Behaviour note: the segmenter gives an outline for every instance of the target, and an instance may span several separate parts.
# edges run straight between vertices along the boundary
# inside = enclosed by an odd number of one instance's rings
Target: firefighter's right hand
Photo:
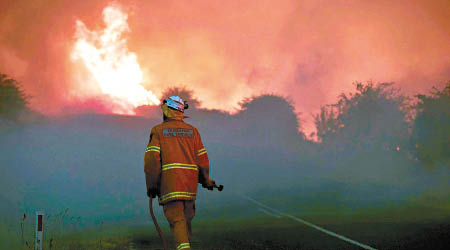
[[[159,193],[157,188],[151,188],[147,190],[147,196],[150,198],[155,198],[158,194]]]
[[[202,183],[202,187],[205,188],[207,188],[209,190],[213,190],[215,182],[214,180],[208,179],[208,180]]]

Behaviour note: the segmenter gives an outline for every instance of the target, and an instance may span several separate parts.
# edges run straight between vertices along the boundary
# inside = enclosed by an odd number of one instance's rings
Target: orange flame
[[[130,29],[127,22],[128,15],[115,5],[110,5],[103,10],[103,20],[106,25],[105,29],[98,31],[90,31],[82,21],[77,20],[76,25],[76,40],[71,54],[71,58],[73,62],[81,61],[89,74],[86,78],[89,79],[88,84],[96,84],[101,91],[101,95],[108,95],[116,106],[112,112],[123,114],[134,114],[134,108],[141,105],[157,104],[161,103],[158,99],[152,92],[145,89],[141,84],[143,80],[143,74],[139,64],[135,53],[129,51],[127,47],[126,40],[122,35]]]

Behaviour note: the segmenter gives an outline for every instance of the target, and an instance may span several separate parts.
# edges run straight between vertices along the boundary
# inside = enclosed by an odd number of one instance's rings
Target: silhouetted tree
[[[17,81],[8,77],[7,75],[0,73],[0,117],[10,120],[16,121],[22,112],[28,110],[27,105],[28,104],[27,97],[21,89]]]
[[[264,95],[256,97],[245,99],[241,104],[243,110],[236,115],[236,118],[240,127],[240,131],[243,139],[247,135],[257,136],[260,141],[255,143],[267,143],[268,146],[275,141],[282,141],[286,142],[299,139],[300,138],[305,139],[304,134],[299,129],[299,123],[293,106],[290,101],[280,96],[272,95]]]
[[[422,95],[417,95],[418,101],[416,106],[417,116],[413,126],[413,132],[411,138],[412,143],[415,147],[416,151],[416,155],[421,162],[427,167],[434,167],[440,163],[450,167],[450,82],[440,91],[434,87],[430,96]]]
[[[317,131],[317,137],[322,141],[323,141],[335,134],[340,126],[339,120],[337,119],[337,115],[338,115],[334,109],[329,106],[325,106],[321,107],[321,112],[314,117]]]
[[[315,122],[317,130],[317,135],[324,146],[331,146],[338,151],[347,150],[353,151],[356,150],[368,151],[375,150],[397,150],[405,146],[408,135],[408,125],[405,120],[405,97],[400,94],[398,90],[392,87],[393,83],[382,83],[375,87],[371,81],[366,84],[356,83],[356,92],[348,95],[341,94],[337,103],[330,105],[321,108],[321,112],[315,116]]]

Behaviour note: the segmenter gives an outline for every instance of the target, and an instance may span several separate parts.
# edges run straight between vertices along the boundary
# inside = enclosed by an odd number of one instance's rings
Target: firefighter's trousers
[[[191,223],[193,218],[195,214],[195,200],[175,200],[163,205],[164,213],[170,225],[171,232],[174,236],[175,244],[178,250],[186,249],[190,249],[191,227]]]

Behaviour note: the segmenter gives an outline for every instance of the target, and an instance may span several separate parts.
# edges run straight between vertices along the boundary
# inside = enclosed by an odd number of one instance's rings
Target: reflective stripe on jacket
[[[144,172],[150,176],[150,188],[156,188],[160,191],[159,202],[161,205],[173,200],[195,200],[198,183],[203,183],[204,180],[209,180],[209,161],[207,153],[204,147],[199,133],[197,129],[191,125],[179,120],[168,119],[162,123],[152,128],[149,142],[147,146],[144,159],[145,163]]]

